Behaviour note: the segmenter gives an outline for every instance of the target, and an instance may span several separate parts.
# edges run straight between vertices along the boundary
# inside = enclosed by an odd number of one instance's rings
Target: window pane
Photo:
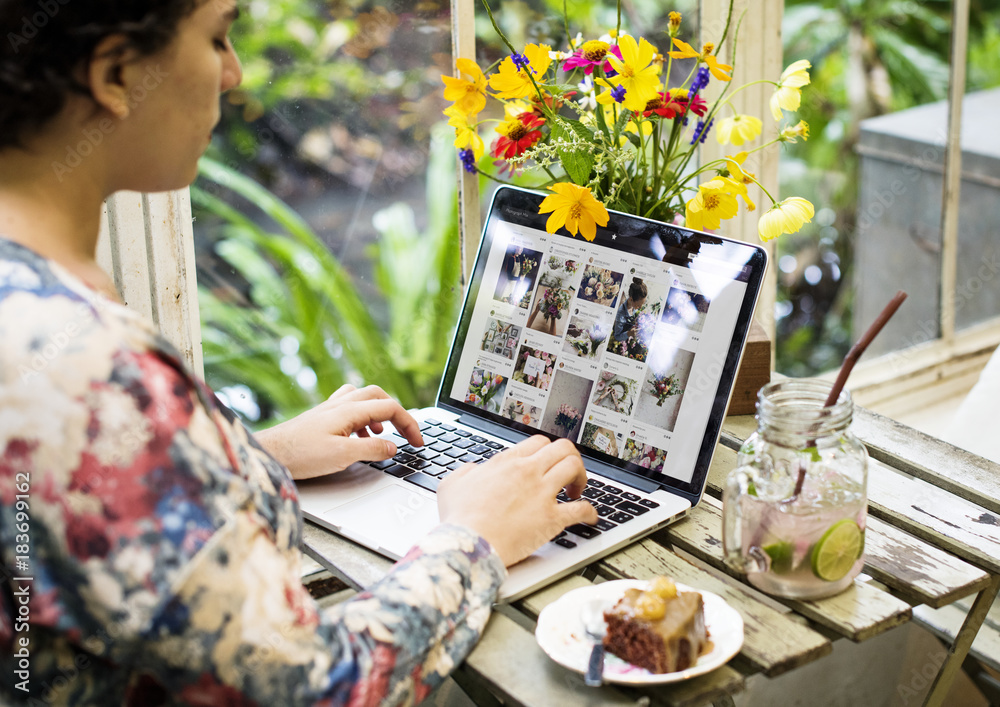
[[[989,11],[974,9],[971,17],[966,86],[967,93],[963,106],[962,139],[963,158],[955,298],[956,331],[1000,316],[1000,242],[997,238],[997,226],[1000,222],[1000,139],[996,127],[996,116],[1000,114],[1000,63],[996,60],[1000,53],[1000,8]]]
[[[782,184],[814,201],[818,211],[808,230],[779,242],[778,370],[793,375],[806,375],[838,366],[853,339],[862,333],[899,288],[911,296],[869,350],[886,353],[939,335],[941,168],[946,130],[946,108],[928,106],[946,98],[950,31],[950,3],[835,3],[788,1],[783,26],[786,64],[802,58],[812,62],[812,84],[804,93],[799,115],[810,124],[810,141],[794,145],[782,156]]]
[[[223,100],[223,118],[193,192],[207,381],[253,423],[266,424],[288,417],[326,398],[343,383],[379,383],[409,407],[433,400],[460,294],[454,163],[450,133],[443,124],[440,74],[451,72],[449,5],[444,1],[376,2],[353,0],[251,0],[233,31],[233,42],[244,63],[244,84]]]

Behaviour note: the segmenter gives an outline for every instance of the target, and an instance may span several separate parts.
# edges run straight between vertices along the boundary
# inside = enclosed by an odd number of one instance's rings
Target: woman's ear
[[[134,60],[134,51],[128,47],[128,40],[124,35],[116,34],[104,38],[95,48],[87,69],[86,82],[93,98],[98,105],[120,119],[126,119],[131,111],[129,99],[129,89],[126,72],[129,63]]]

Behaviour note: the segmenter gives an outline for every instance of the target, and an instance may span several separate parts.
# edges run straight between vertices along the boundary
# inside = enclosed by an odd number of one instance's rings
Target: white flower
[[[594,111],[597,107],[596,94],[592,77],[590,76],[585,76],[584,80],[577,85],[581,95],[581,97],[576,101],[582,110]]]

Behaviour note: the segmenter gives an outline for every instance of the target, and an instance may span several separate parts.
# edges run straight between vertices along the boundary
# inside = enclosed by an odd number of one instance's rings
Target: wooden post
[[[783,68],[781,21],[784,9],[784,0],[735,0],[728,41],[716,49],[721,62],[734,64],[733,89],[759,79],[777,80]],[[738,112],[756,116],[763,121],[763,135],[752,143],[738,148],[718,145],[713,129],[701,150],[702,163],[723,157],[772,139],[777,129],[769,108],[769,100],[774,88],[771,84],[758,84],[740,92],[732,103]],[[750,188],[750,196],[759,208],[751,213],[742,208],[737,217],[722,224],[720,234],[758,244],[757,222],[770,206],[770,202],[759,188]],[[771,259],[755,315],[769,340],[773,341],[775,333],[774,313],[777,281],[774,243],[764,244]],[[778,162],[781,145],[775,145],[750,157],[745,165],[778,199]],[[701,42],[719,42],[725,23],[730,0],[704,0],[701,4]],[[713,78],[705,97],[710,103],[722,92],[720,83]],[[743,19],[734,57],[732,39],[741,15]],[[718,118],[732,116],[732,111],[727,108],[719,113]],[[774,364],[771,352],[771,369]]]
[[[191,210],[189,192],[185,190],[150,195],[131,192],[119,192],[106,200],[98,246],[98,263],[112,276],[126,306],[150,319],[180,352],[196,375],[204,377]]]
[[[463,268],[463,285],[471,274],[481,234],[482,222],[479,204],[479,175],[467,173],[459,163],[458,172],[459,225]],[[459,58],[476,59],[475,37],[475,0],[451,0],[453,63],[453,70],[457,77],[458,71],[453,62]]]

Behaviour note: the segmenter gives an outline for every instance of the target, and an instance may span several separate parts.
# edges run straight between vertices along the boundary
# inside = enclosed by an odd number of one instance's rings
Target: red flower
[[[656,97],[647,102],[646,108],[643,112],[643,115],[648,118],[654,114],[666,119],[672,119],[679,116],[683,116],[687,109],[687,101],[686,97],[675,96],[670,92],[659,92]]]
[[[501,124],[495,129],[500,135],[493,144],[491,155],[499,158],[508,159],[522,154],[543,136],[539,128],[545,124],[545,120],[530,112],[525,112]]]

